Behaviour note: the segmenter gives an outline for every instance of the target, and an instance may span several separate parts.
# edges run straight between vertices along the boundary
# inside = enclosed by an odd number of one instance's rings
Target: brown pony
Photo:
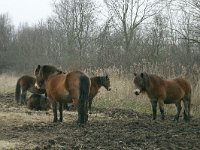
[[[165,80],[157,75],[153,75],[145,73],[140,73],[142,74],[135,74],[134,83],[138,89],[134,91],[136,95],[138,95],[143,92],[147,92],[146,93],[149,98],[151,102],[153,113],[153,119],[156,119],[157,105],[158,102],[161,114],[161,118],[164,119],[164,104],[175,104],[177,109],[177,113],[175,116],[174,120],[178,121],[180,113],[182,108],[181,105],[181,101],[183,101],[184,105],[184,120],[189,122],[190,118],[191,98],[191,85],[189,82],[182,78],[177,78],[169,80]]]
[[[108,75],[105,76],[99,76],[90,78],[91,80],[91,84],[89,96],[89,104],[88,109],[89,107],[89,111],[91,114],[91,107],[93,99],[97,94],[99,90],[102,86],[105,87],[109,92],[111,89],[109,76],[108,78]]]
[[[88,108],[90,113],[91,113],[91,107],[93,99],[97,94],[99,90],[102,86],[106,88],[109,92],[111,89],[109,76],[108,78],[108,75],[104,76],[100,76],[92,77],[90,78],[91,82],[89,97],[89,104]],[[70,109],[68,105],[69,105],[68,103],[66,104],[64,104],[64,108],[68,110]],[[73,103],[71,107],[75,107],[73,105]]]
[[[27,106],[29,109],[38,111],[38,110],[42,111],[44,110],[46,111],[50,109],[50,103],[46,96],[39,94],[32,94],[27,100]]]
[[[57,104],[59,104],[59,108],[60,116],[59,121],[62,122],[63,120],[63,103],[69,103],[73,101],[74,104],[77,104],[78,112],[78,121],[76,121],[80,124],[83,124],[87,122],[88,118],[88,101],[90,84],[90,80],[88,76],[87,76],[83,73],[79,71],[74,71],[67,74],[65,74],[54,66],[47,65],[43,65],[43,66],[38,65],[38,66],[35,71],[36,79],[36,86],[40,88],[46,89],[47,95],[52,104],[53,109],[54,117],[53,121],[56,122],[58,121],[57,114]]]
[[[17,103],[24,104],[26,103],[26,99],[27,91],[31,92],[32,93],[41,94],[45,94],[45,90],[43,89],[37,89],[35,86],[36,79],[34,77],[27,75],[25,75],[21,77],[17,80],[16,86],[15,97]]]

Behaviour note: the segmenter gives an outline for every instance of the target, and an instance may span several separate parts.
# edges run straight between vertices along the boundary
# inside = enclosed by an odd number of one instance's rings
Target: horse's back
[[[168,100],[170,101],[179,100],[185,97],[186,96],[190,96],[191,92],[191,87],[190,83],[186,80],[180,77],[177,78],[168,80],[165,80],[166,96],[167,99],[169,99],[165,101],[167,102]]]
[[[34,85],[34,84],[36,81],[37,80],[33,77],[28,75],[25,75],[21,77],[18,79],[20,85],[23,86],[27,86]]]
[[[66,89],[71,93],[72,98],[77,99],[79,98],[80,85],[81,79],[82,76],[86,76],[83,72],[79,71],[73,71],[69,73],[68,73],[66,77],[65,84]]]
[[[149,97],[157,97],[164,98],[167,104],[167,101],[174,101],[174,100],[183,98],[186,94],[187,95],[191,94],[191,87],[190,83],[186,80],[180,77],[173,79],[169,79],[167,80],[155,75],[150,75],[149,78],[151,84],[153,85],[150,90],[151,92],[148,93]]]
[[[179,85],[184,91],[186,95],[191,94],[191,92],[192,88],[190,82],[189,84],[189,80],[188,82],[187,80],[180,77],[175,79],[174,80],[178,83],[176,84],[180,84]]]

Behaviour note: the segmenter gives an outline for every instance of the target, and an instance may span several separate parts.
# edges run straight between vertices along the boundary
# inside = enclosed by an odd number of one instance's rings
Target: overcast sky
[[[45,19],[52,14],[52,0],[0,0],[0,14],[7,13],[11,19],[12,23],[16,26],[17,26],[21,23],[27,22],[31,25],[38,22],[39,20],[44,19]]]

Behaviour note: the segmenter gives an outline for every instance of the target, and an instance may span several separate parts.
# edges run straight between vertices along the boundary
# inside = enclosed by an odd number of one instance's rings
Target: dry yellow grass
[[[89,70],[91,69],[84,70],[91,76],[103,75],[106,72],[110,77],[112,89],[111,91],[107,91],[105,88],[101,88],[98,94],[97,95],[94,99],[93,103],[93,107],[106,108],[114,108],[129,109],[143,113],[152,113],[151,110],[151,106],[149,100],[145,94],[143,94],[139,96],[135,96],[133,93],[134,87],[133,80],[133,76],[131,73],[127,73],[123,72],[123,69],[119,69],[117,68],[113,67],[111,68],[103,69]],[[193,85],[192,100],[192,115],[198,117],[200,113],[200,80],[196,81],[192,81],[195,78],[196,80],[200,78],[194,77],[191,72],[190,77],[185,77],[187,78],[193,83],[196,82]],[[15,86],[16,82],[19,77],[14,75],[11,75],[4,74],[0,75],[0,93],[13,92],[15,91]],[[175,114],[176,110],[174,105],[165,105],[166,111],[164,111],[168,114]],[[155,74],[159,74],[158,71],[158,67],[152,67],[152,69],[155,68],[151,72],[155,72]],[[185,70],[183,67],[183,74],[180,76],[185,76]],[[175,74],[170,74],[170,77],[175,77]]]
[[[14,92],[13,91],[15,90],[15,86],[18,78],[16,75],[12,74],[8,74],[4,73],[5,74],[1,74],[0,77],[0,93]]]

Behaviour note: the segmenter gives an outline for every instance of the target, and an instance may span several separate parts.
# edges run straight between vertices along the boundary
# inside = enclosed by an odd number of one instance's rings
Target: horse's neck
[[[91,91],[93,87],[94,88],[98,90],[102,87],[101,86],[98,82],[97,79],[98,81],[97,77],[92,77],[91,80]]]
[[[157,76],[149,76],[148,87],[150,89],[157,88],[159,86],[163,85],[164,81],[161,77]]]
[[[102,88],[100,87],[104,85],[102,85],[101,77],[98,76],[94,78],[94,80],[99,88]]]

